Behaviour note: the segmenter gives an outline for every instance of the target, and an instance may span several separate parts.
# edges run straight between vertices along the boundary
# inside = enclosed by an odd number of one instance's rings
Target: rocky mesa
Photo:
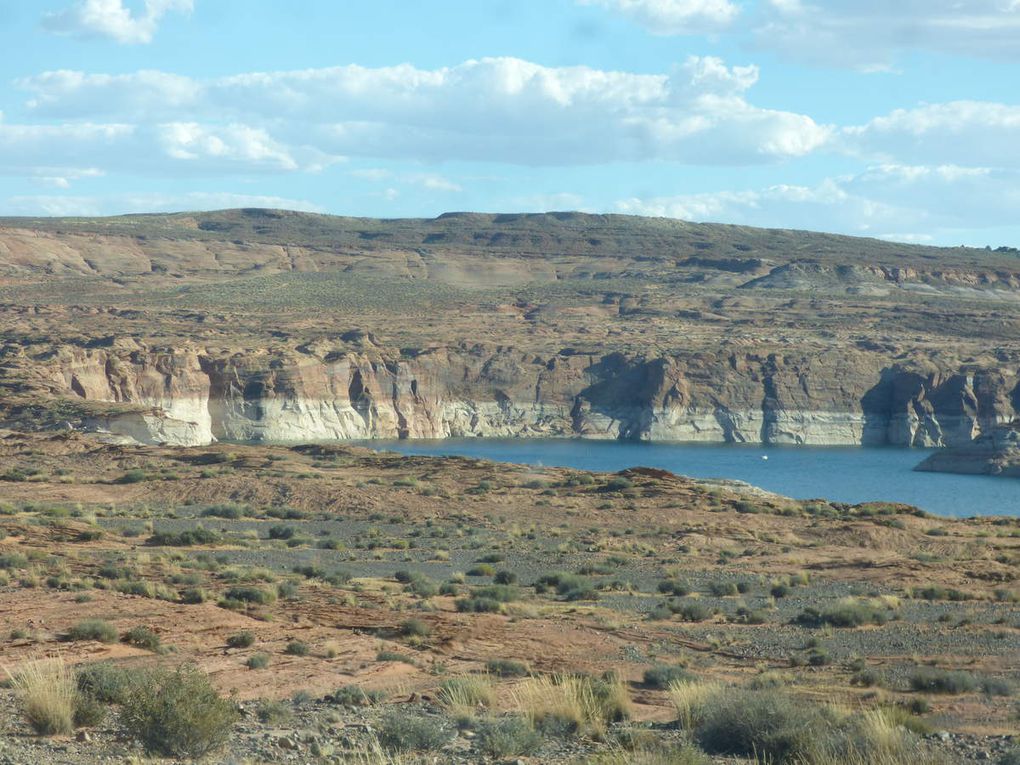
[[[142,443],[197,445],[219,440],[270,441],[405,438],[568,436],[594,438],[826,445],[964,446],[993,435],[1020,414],[1020,262],[1013,253],[961,248],[930,248],[801,232],[773,231],[620,216],[454,214],[430,220],[378,221],[262,210],[96,219],[0,220],[0,317],[5,340],[0,356],[5,421],[10,425],[27,406],[48,426],[97,428]]]

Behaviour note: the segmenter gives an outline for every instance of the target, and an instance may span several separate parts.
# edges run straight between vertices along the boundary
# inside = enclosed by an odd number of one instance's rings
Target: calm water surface
[[[460,455],[497,461],[611,472],[634,466],[658,467],[691,477],[737,479],[791,497],[801,499],[824,498],[843,502],[892,501],[911,504],[933,513],[952,516],[995,515],[1020,516],[1020,480],[1013,479],[914,472],[913,468],[930,452],[918,449],[833,447],[764,447],[547,439],[450,439],[361,442],[370,448],[422,455]]]

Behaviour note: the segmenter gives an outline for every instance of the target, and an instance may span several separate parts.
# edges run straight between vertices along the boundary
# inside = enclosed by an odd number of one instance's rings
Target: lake
[[[836,447],[715,445],[582,440],[578,439],[446,439],[360,442],[370,448],[419,455],[459,455],[503,462],[568,467],[595,471],[612,472],[635,466],[657,467],[690,477],[736,479],[797,499],[823,498],[844,502],[887,501],[911,504],[932,513],[949,516],[996,515],[1020,516],[1020,480],[977,476],[913,472],[913,468],[931,452],[921,449]]]

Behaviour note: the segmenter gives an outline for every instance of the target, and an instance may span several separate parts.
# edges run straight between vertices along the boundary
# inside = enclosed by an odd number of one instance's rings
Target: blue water
[[[801,499],[823,498],[843,502],[889,501],[907,503],[936,514],[950,516],[999,515],[1020,516],[1020,479],[913,472],[913,468],[930,452],[917,449],[830,447],[764,447],[547,439],[448,439],[362,442],[371,448],[421,455],[459,455],[496,461],[612,472],[635,466],[657,467],[691,477],[737,479],[783,495]]]

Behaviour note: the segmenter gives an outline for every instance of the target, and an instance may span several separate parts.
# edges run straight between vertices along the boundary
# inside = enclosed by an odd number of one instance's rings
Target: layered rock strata
[[[197,349],[173,350],[60,347],[35,375],[43,378],[49,394],[87,401],[135,405],[132,411],[89,419],[88,425],[148,443],[196,445],[218,440],[267,441],[475,437],[573,437],[666,441],[833,445],[955,446],[969,443],[1020,415],[1020,375],[1016,369],[940,369],[927,364],[890,363],[877,354],[835,351],[818,354],[706,354],[653,359],[616,353],[597,357],[565,351],[548,358],[514,349],[462,345],[417,351],[339,350],[323,354],[257,351],[226,354]]]
[[[928,472],[940,472],[1020,478],[1020,421],[1011,424],[997,427],[979,437],[972,442],[934,453],[918,466],[916,470]]]

